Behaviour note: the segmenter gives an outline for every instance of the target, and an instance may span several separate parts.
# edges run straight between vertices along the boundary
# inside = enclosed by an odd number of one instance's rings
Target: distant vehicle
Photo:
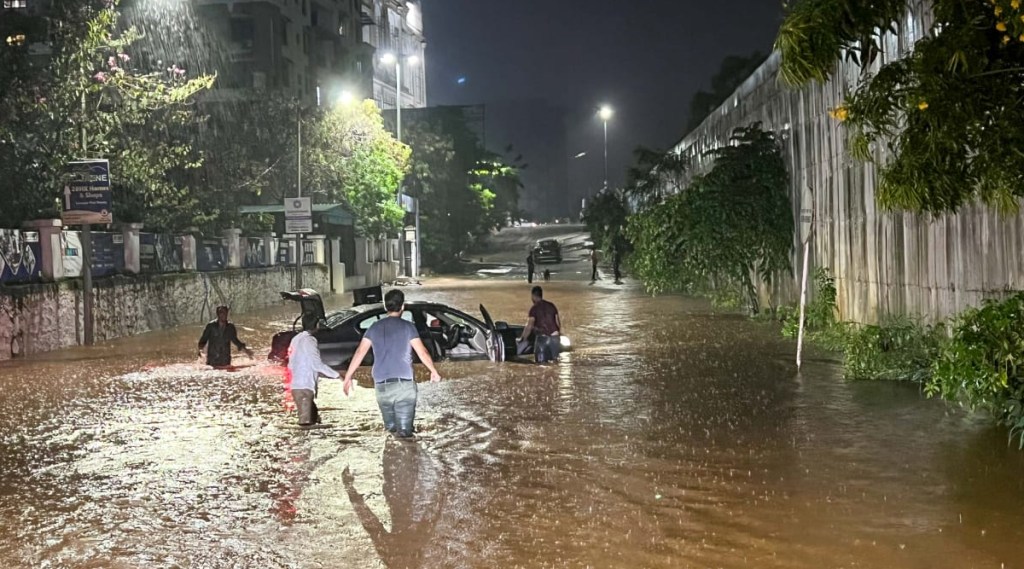
[[[487,360],[499,362],[516,355],[516,339],[523,331],[523,326],[493,321],[484,307],[479,306],[483,320],[442,303],[408,301],[402,318],[414,323],[432,358],[436,360]],[[366,330],[375,322],[387,316],[384,306],[378,302],[380,289],[374,286],[376,295],[356,295],[357,303],[354,307],[326,313],[320,295],[312,289],[281,293],[282,298],[299,303],[301,312],[293,323],[292,330],[280,331],[273,336],[271,349],[268,360],[286,362],[291,339],[302,329],[311,329],[317,320],[325,320],[326,326],[315,333],[323,362],[332,367],[341,368],[347,366]],[[569,338],[562,336],[563,350],[572,350]],[[372,365],[372,353],[367,355],[362,365]],[[532,354],[533,341],[529,341],[527,350],[522,355]],[[369,304],[359,304],[359,300],[368,300]]]
[[[560,242],[553,239],[539,240],[533,249],[534,261],[539,264],[547,262],[554,263],[562,263],[563,259]]]

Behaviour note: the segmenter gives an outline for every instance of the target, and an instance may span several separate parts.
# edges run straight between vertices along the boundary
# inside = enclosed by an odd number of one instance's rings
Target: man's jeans
[[[557,362],[560,352],[560,336],[536,335],[534,350],[536,363]]]
[[[385,428],[390,432],[397,432],[398,436],[405,437],[412,436],[418,392],[416,382],[410,379],[390,379],[375,384],[376,397],[382,416]]]

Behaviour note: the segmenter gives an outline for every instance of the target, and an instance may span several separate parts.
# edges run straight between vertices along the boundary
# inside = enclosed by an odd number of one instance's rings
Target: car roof
[[[360,314],[371,311],[384,309],[384,303],[372,303],[349,307],[333,311],[329,314],[336,314],[344,312],[353,312]],[[435,302],[412,300],[405,303],[406,307],[435,308],[442,308],[454,310],[465,313],[467,311],[443,303]]]

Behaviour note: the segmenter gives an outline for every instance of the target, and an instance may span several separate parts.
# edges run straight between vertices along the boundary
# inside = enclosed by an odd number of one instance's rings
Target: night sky
[[[780,0],[423,0],[427,46],[428,100],[431,105],[487,104],[487,145],[496,150],[512,142],[532,165],[550,161],[551,147],[541,140],[551,125],[528,120],[530,107],[549,106],[564,110],[567,157],[586,151],[589,156],[569,162],[569,184],[576,193],[602,184],[602,129],[595,110],[605,101],[617,111],[609,126],[609,176],[612,185],[621,185],[637,144],[665,149],[683,137],[690,99],[697,90],[708,87],[724,56],[769,52],[782,16]],[[537,178],[545,171],[540,165],[527,182],[533,187],[550,183]],[[537,112],[535,116],[550,120],[550,113]],[[574,198],[553,200],[561,205]]]

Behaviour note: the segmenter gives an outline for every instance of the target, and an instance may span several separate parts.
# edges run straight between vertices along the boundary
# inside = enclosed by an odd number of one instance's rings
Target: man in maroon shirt
[[[541,286],[535,286],[532,290],[533,305],[529,311],[528,320],[519,341],[527,340],[532,332],[536,333],[534,347],[536,363],[557,362],[560,349],[560,319],[557,307],[552,303],[543,299],[543,291]]]

